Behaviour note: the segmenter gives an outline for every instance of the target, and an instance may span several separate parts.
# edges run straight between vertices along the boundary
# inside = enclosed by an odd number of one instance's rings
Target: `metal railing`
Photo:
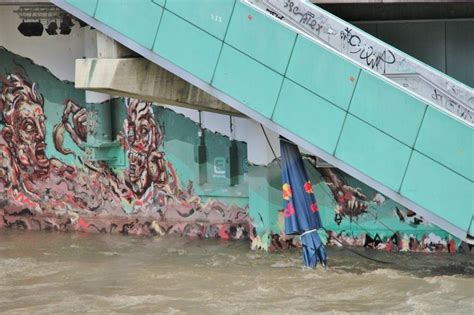
[[[474,128],[474,90],[467,86],[436,70],[372,36],[305,0],[240,0],[248,5],[272,17],[281,23],[316,42],[327,47],[372,73],[381,76],[432,106],[436,107],[468,125]]]

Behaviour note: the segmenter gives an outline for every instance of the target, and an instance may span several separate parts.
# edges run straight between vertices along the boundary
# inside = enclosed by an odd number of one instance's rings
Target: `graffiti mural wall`
[[[72,83],[57,80],[48,70],[4,49],[0,49],[0,176],[0,227],[26,229],[154,235],[171,234],[228,239],[251,238],[251,248],[275,250],[299,246],[297,238],[283,236],[283,216],[281,188],[281,171],[277,159],[264,167],[247,163],[247,144],[199,127],[197,123],[171,110],[134,99],[117,99],[101,104],[86,104],[85,92],[75,89]],[[330,244],[362,246],[390,251],[454,251],[459,245],[458,241],[412,212],[337,169],[316,167],[314,157],[306,156],[305,162]]]
[[[337,246],[355,246],[378,249],[392,252],[399,251],[450,252],[456,251],[460,244],[459,240],[453,237],[444,231],[429,223],[412,211],[387,198],[378,192],[337,169],[331,168],[316,168],[316,161],[313,157],[305,156],[305,164],[318,204],[321,217],[326,230],[328,243]],[[273,219],[278,227],[272,231],[270,249],[275,250],[294,246],[298,246],[298,239],[288,238],[281,234],[283,230],[283,210],[279,209]]]
[[[124,154],[123,165],[90,158],[97,148],[90,145],[88,140],[99,127],[104,117],[94,116],[94,111],[88,110],[89,104],[85,104],[84,93],[74,89],[72,84],[60,81],[52,76],[48,71],[33,64],[29,61],[2,49],[0,53],[1,75],[0,109],[3,114],[0,141],[0,226],[28,229],[71,231],[72,230],[107,233],[116,232],[148,235],[174,233],[182,235],[236,239],[245,237],[251,228],[247,211],[248,200],[247,195],[240,185],[224,187],[209,182],[211,189],[197,193],[194,188],[197,167],[193,149],[198,145],[198,126],[190,120],[171,111],[135,99],[121,100],[111,113],[113,121],[121,122],[123,128],[116,126],[117,131],[113,141],[109,145],[115,149],[114,154]],[[223,136],[204,131],[206,147],[216,147],[222,140]],[[174,133],[173,128],[167,129],[168,125],[179,125],[180,133]],[[215,154],[228,154],[224,146],[223,151]],[[167,147],[172,147],[168,156]]]

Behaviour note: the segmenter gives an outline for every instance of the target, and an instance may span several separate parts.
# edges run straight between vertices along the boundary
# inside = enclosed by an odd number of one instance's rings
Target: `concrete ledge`
[[[129,97],[156,102],[167,105],[172,105],[229,115],[236,116],[246,116],[205,92],[157,65],[145,59],[139,58],[116,58],[112,59],[96,58],[76,59],[75,84],[75,88],[104,93],[112,95]]]

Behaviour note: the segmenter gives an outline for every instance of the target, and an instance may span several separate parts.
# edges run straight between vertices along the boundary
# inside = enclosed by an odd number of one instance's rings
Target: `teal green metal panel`
[[[289,80],[285,79],[283,85],[273,117],[273,120],[285,128],[331,154],[334,152],[346,112]]]
[[[446,220],[459,227],[467,231],[474,211],[474,196],[473,183],[414,150],[401,190],[402,194]]]
[[[227,34],[225,42],[254,58],[281,74],[284,74],[288,63],[295,40],[296,34],[288,29],[267,17],[257,12],[239,1],[237,1]]]
[[[200,0],[198,5],[195,0],[167,0],[166,9],[180,16],[189,22],[201,28],[220,39],[223,40],[231,17],[235,1],[236,0]]]
[[[113,0],[99,0],[95,14],[95,18],[113,28],[124,35],[147,48],[151,50],[160,21],[163,9],[162,7],[148,0],[123,0],[119,1]]]
[[[371,126],[349,114],[346,119],[343,129],[336,151],[336,156],[347,163],[393,190],[398,191],[402,181],[409,159],[411,151],[408,147]]]
[[[151,1],[163,7],[165,6],[166,0],[153,0]]]
[[[272,114],[282,82],[283,77],[249,57],[229,46],[225,44],[223,48],[213,81],[213,85],[217,88],[233,97],[268,118],[270,118]]]
[[[360,69],[351,63],[309,40],[301,36],[298,36],[290,61],[287,73],[287,77],[307,88],[322,97],[330,101],[343,109],[347,109],[355,86]]]
[[[165,10],[160,28],[158,32],[153,50],[158,54],[203,80],[207,82],[211,81],[215,66],[217,62],[222,42],[202,30],[169,12]]]
[[[473,181],[474,179],[474,159],[473,155],[474,139],[474,130],[468,126],[458,122],[439,111],[433,108],[429,107],[427,111],[416,142],[415,149]]]
[[[94,16],[94,14],[98,0],[64,0],[67,2],[77,8],[83,11],[89,15],[92,16]]]
[[[427,105],[377,77],[362,70],[349,110],[354,115],[401,141],[409,146],[413,146]]]

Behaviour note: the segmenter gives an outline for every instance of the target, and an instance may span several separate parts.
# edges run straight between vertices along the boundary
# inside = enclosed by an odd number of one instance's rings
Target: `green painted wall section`
[[[469,190],[472,185],[472,144],[473,128],[462,132],[462,140],[447,147],[446,153],[439,153],[441,143],[445,143],[449,137],[445,136],[437,143],[426,136],[426,130],[441,126],[434,122],[431,111],[424,120],[426,105],[402,91],[397,87],[364,72],[360,68],[321,46],[284,28],[280,24],[246,8],[240,1],[236,1],[226,31],[224,31],[231,3],[222,2],[221,6],[214,8],[211,1],[207,1],[194,16],[192,12],[195,6],[189,1],[166,1],[160,27],[161,7],[149,1],[135,1],[132,8],[129,1],[123,1],[111,7],[105,5],[111,0],[99,0],[94,17],[148,48],[155,38],[154,52],[234,98],[250,108],[275,121],[282,127],[296,133],[324,150],[331,151],[336,156],[382,184],[396,191],[429,210],[464,229],[474,213],[474,204],[469,193],[453,204],[447,202],[435,203],[427,197],[432,194],[432,185],[422,185],[429,170],[439,170],[447,183],[439,186],[436,191],[445,196],[451,194],[450,182],[463,186],[461,190]],[[326,125],[334,126],[333,132],[338,134],[342,113],[328,109],[327,102],[348,113],[341,134],[334,149],[334,138],[322,140],[315,139],[318,129],[304,119],[313,104],[294,103],[291,108],[292,114],[285,120],[278,106],[288,107],[287,88],[282,89],[284,79],[290,80],[314,95],[301,96],[300,101],[315,99],[314,107],[326,108]],[[216,11],[222,12],[222,23],[215,27],[209,19]],[[461,124],[445,116],[442,129]],[[306,128],[294,127],[300,116]],[[428,159],[422,168],[417,168],[421,157]],[[420,142],[416,141],[420,129]],[[458,208],[454,211],[450,210],[454,206]]]
[[[200,195],[211,196],[246,198],[248,195],[247,187],[248,183],[247,152],[245,143],[237,141],[237,155],[232,158],[237,158],[238,170],[236,184],[231,185],[231,180],[229,172],[230,152],[231,141],[228,137],[203,129],[204,144],[206,147],[206,172],[207,182],[201,185],[195,185],[195,189]],[[198,125],[189,119],[170,110],[159,107],[157,110],[157,117],[159,117],[165,136],[163,147],[175,165],[179,165],[176,170],[186,170],[183,175],[186,180],[182,183],[186,185],[188,180],[199,183],[199,168],[197,156],[197,148],[200,143],[198,135],[199,129]],[[185,174],[193,174],[192,177]]]
[[[270,239],[273,234],[278,233],[283,230],[283,225],[279,223],[278,213],[282,206],[280,189],[281,185],[280,169],[277,162],[273,162],[266,166],[249,166],[249,203],[250,205],[249,212],[253,220],[254,226],[262,244],[261,245],[263,249],[268,249],[271,244]]]

